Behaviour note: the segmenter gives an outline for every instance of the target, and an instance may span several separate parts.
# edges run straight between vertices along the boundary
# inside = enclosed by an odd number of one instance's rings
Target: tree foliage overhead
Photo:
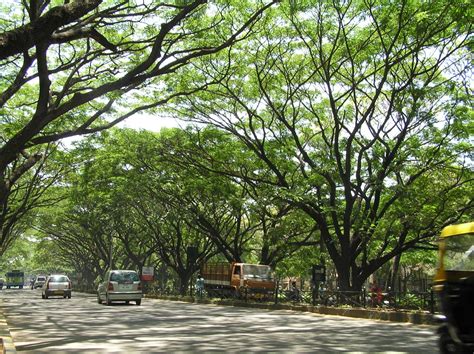
[[[237,174],[246,179],[278,187],[276,196],[304,210],[317,223],[326,248],[338,271],[340,286],[344,289],[359,288],[371,273],[401,253],[432,239],[442,226],[473,216],[472,183],[472,146],[469,142],[469,126],[472,116],[470,44],[472,39],[472,20],[468,2],[437,1],[433,2],[403,0],[380,3],[365,1],[338,2],[321,0],[297,5],[295,1],[275,13],[260,36],[234,50],[230,62],[221,61],[221,68],[233,73],[205,92],[177,100],[176,111],[181,116],[200,123],[210,123],[235,135],[266,165],[265,170],[231,166],[220,171]]]
[[[27,171],[23,170],[18,161],[12,164],[12,169],[19,168],[21,172],[14,173],[10,175],[12,184],[9,187],[9,194],[7,199],[0,206],[0,249],[0,257],[11,246],[15,239],[25,233],[35,222],[35,215],[34,210],[50,204],[56,203],[64,197],[53,192],[47,191],[61,182],[64,174],[68,171],[67,159],[57,149],[55,145],[48,145],[43,151],[43,157],[40,159]]]
[[[208,163],[223,161],[234,166],[241,166],[241,162],[252,160],[258,163],[250,152],[233,136],[213,128],[195,129],[162,131],[158,139],[151,144],[147,142],[149,149],[140,151],[141,161],[134,167],[146,172],[148,177],[142,184],[148,188],[140,195],[151,194],[151,200],[160,200],[172,210],[176,209],[188,216],[191,223],[201,237],[211,242],[219,255],[228,261],[251,261],[270,265],[274,267],[283,259],[301,247],[310,244],[315,238],[315,224],[305,215],[287,203],[276,200],[265,185],[260,186],[232,175],[215,173]],[[258,168],[256,163],[252,168]]]
[[[275,1],[214,1],[209,4],[204,0],[145,2],[125,1],[77,0],[63,3],[46,0],[2,2],[0,25],[0,69],[2,73],[0,87],[0,214],[5,213],[12,203],[12,191],[19,180],[44,157],[43,146],[63,138],[96,132],[110,127],[138,112],[160,106],[173,97],[190,94],[202,88],[207,83],[191,84],[184,87],[164,84],[162,78],[176,75],[179,70],[201,57],[212,55],[226,49],[248,36],[256,22]],[[0,219],[0,229],[4,230],[7,221]]]
[[[112,260],[139,267],[157,255],[187,283],[196,267],[186,253],[187,245],[199,245],[199,262],[215,254],[229,260],[251,257],[274,266],[292,254],[316,256],[325,251],[336,267],[341,289],[359,289],[370,275],[394,259],[394,271],[405,251],[427,248],[442,226],[473,217],[472,146],[469,134],[472,129],[472,12],[467,1],[432,1],[410,0],[386,1],[283,1],[279,7],[270,7],[278,1],[189,0],[150,2],[76,0],[67,4],[45,1],[20,2],[12,4],[11,16],[0,20],[0,64],[3,76],[0,85],[0,228],[4,247],[22,230],[17,221],[26,220],[60,172],[56,167],[69,161],[58,154],[57,161],[44,158],[58,139],[102,131],[143,110],[174,112],[200,124],[211,124],[219,129],[177,130],[156,135],[127,132],[89,139],[75,152],[85,163],[69,181],[74,187],[61,216],[65,226],[62,230],[47,229],[67,255],[67,243],[75,240],[76,262],[97,273]],[[321,247],[317,250],[299,249],[304,246]]]
[[[123,129],[114,129],[75,143],[75,149],[69,152],[70,160],[75,162],[73,171],[68,175],[62,192],[65,197],[64,202],[42,210],[40,229],[46,239],[53,240],[69,267],[93,280],[111,267],[140,269],[145,265],[153,265],[157,268],[163,264],[175,274],[184,293],[193,274],[198,271],[203,263],[216,256],[221,260],[254,262],[276,266],[299,249],[314,243],[315,231],[314,222],[299,210],[285,203],[277,202],[265,190],[239,182],[231,177],[203,170],[203,164],[188,165],[188,154],[205,162],[214,155],[242,160],[252,156],[233,135],[213,129],[169,129],[156,133]],[[196,145],[197,141],[206,147],[205,151]],[[195,248],[191,255],[189,247]]]

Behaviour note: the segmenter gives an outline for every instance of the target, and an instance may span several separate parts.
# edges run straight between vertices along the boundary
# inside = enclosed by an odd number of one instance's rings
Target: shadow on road
[[[74,294],[72,299],[55,298],[44,300],[33,291],[22,291],[16,296],[6,297],[3,306],[18,351],[51,352],[58,351],[69,352],[167,352],[184,351],[199,352],[208,351],[231,352],[334,352],[345,351],[368,352],[406,352],[437,353],[434,327],[395,323],[282,311],[274,311],[144,299],[142,305],[115,303],[111,306],[97,304],[95,297],[82,294]]]

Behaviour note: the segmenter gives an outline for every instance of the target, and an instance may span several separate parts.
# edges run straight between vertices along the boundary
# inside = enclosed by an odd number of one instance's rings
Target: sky
[[[162,117],[148,114],[144,113],[140,113],[135,115],[128,118],[124,121],[118,124],[117,127],[122,128],[130,128],[134,129],[139,130],[143,129],[148,130],[155,132],[159,132],[162,128],[185,127],[187,123],[174,118],[166,117]],[[75,136],[63,139],[62,138],[61,142],[66,148],[70,148],[74,142],[83,139],[83,136]]]
[[[142,129],[150,130],[155,132],[159,132],[163,127],[183,127],[187,124],[174,118],[166,117],[161,117],[156,115],[152,115],[144,113],[140,113],[128,118],[116,126],[123,128],[131,128],[139,130]]]

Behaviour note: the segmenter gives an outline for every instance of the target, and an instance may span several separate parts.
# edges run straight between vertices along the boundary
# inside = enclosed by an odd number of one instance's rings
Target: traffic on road
[[[275,311],[168,301],[144,298],[140,307],[133,303],[115,302],[109,305],[97,303],[97,295],[74,292],[72,298],[57,297],[42,299],[40,289],[23,289],[3,290],[0,304],[18,352],[64,352],[68,353],[91,352],[140,352],[153,353],[183,351],[200,352],[212,351],[227,352],[342,352],[405,352],[438,353],[436,330],[434,326],[416,325],[321,315],[280,310]]]

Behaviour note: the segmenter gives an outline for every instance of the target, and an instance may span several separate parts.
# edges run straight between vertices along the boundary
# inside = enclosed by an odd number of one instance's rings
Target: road
[[[141,352],[146,353],[177,352],[309,352],[318,353],[341,352],[404,352],[437,353],[435,327],[423,326],[285,311],[274,311],[146,299],[142,302],[142,306],[119,304],[109,306],[97,304],[95,296],[73,292],[72,299],[54,298],[43,300],[39,290],[10,290],[2,290],[0,304],[5,315],[18,352],[56,352],[74,353]]]

